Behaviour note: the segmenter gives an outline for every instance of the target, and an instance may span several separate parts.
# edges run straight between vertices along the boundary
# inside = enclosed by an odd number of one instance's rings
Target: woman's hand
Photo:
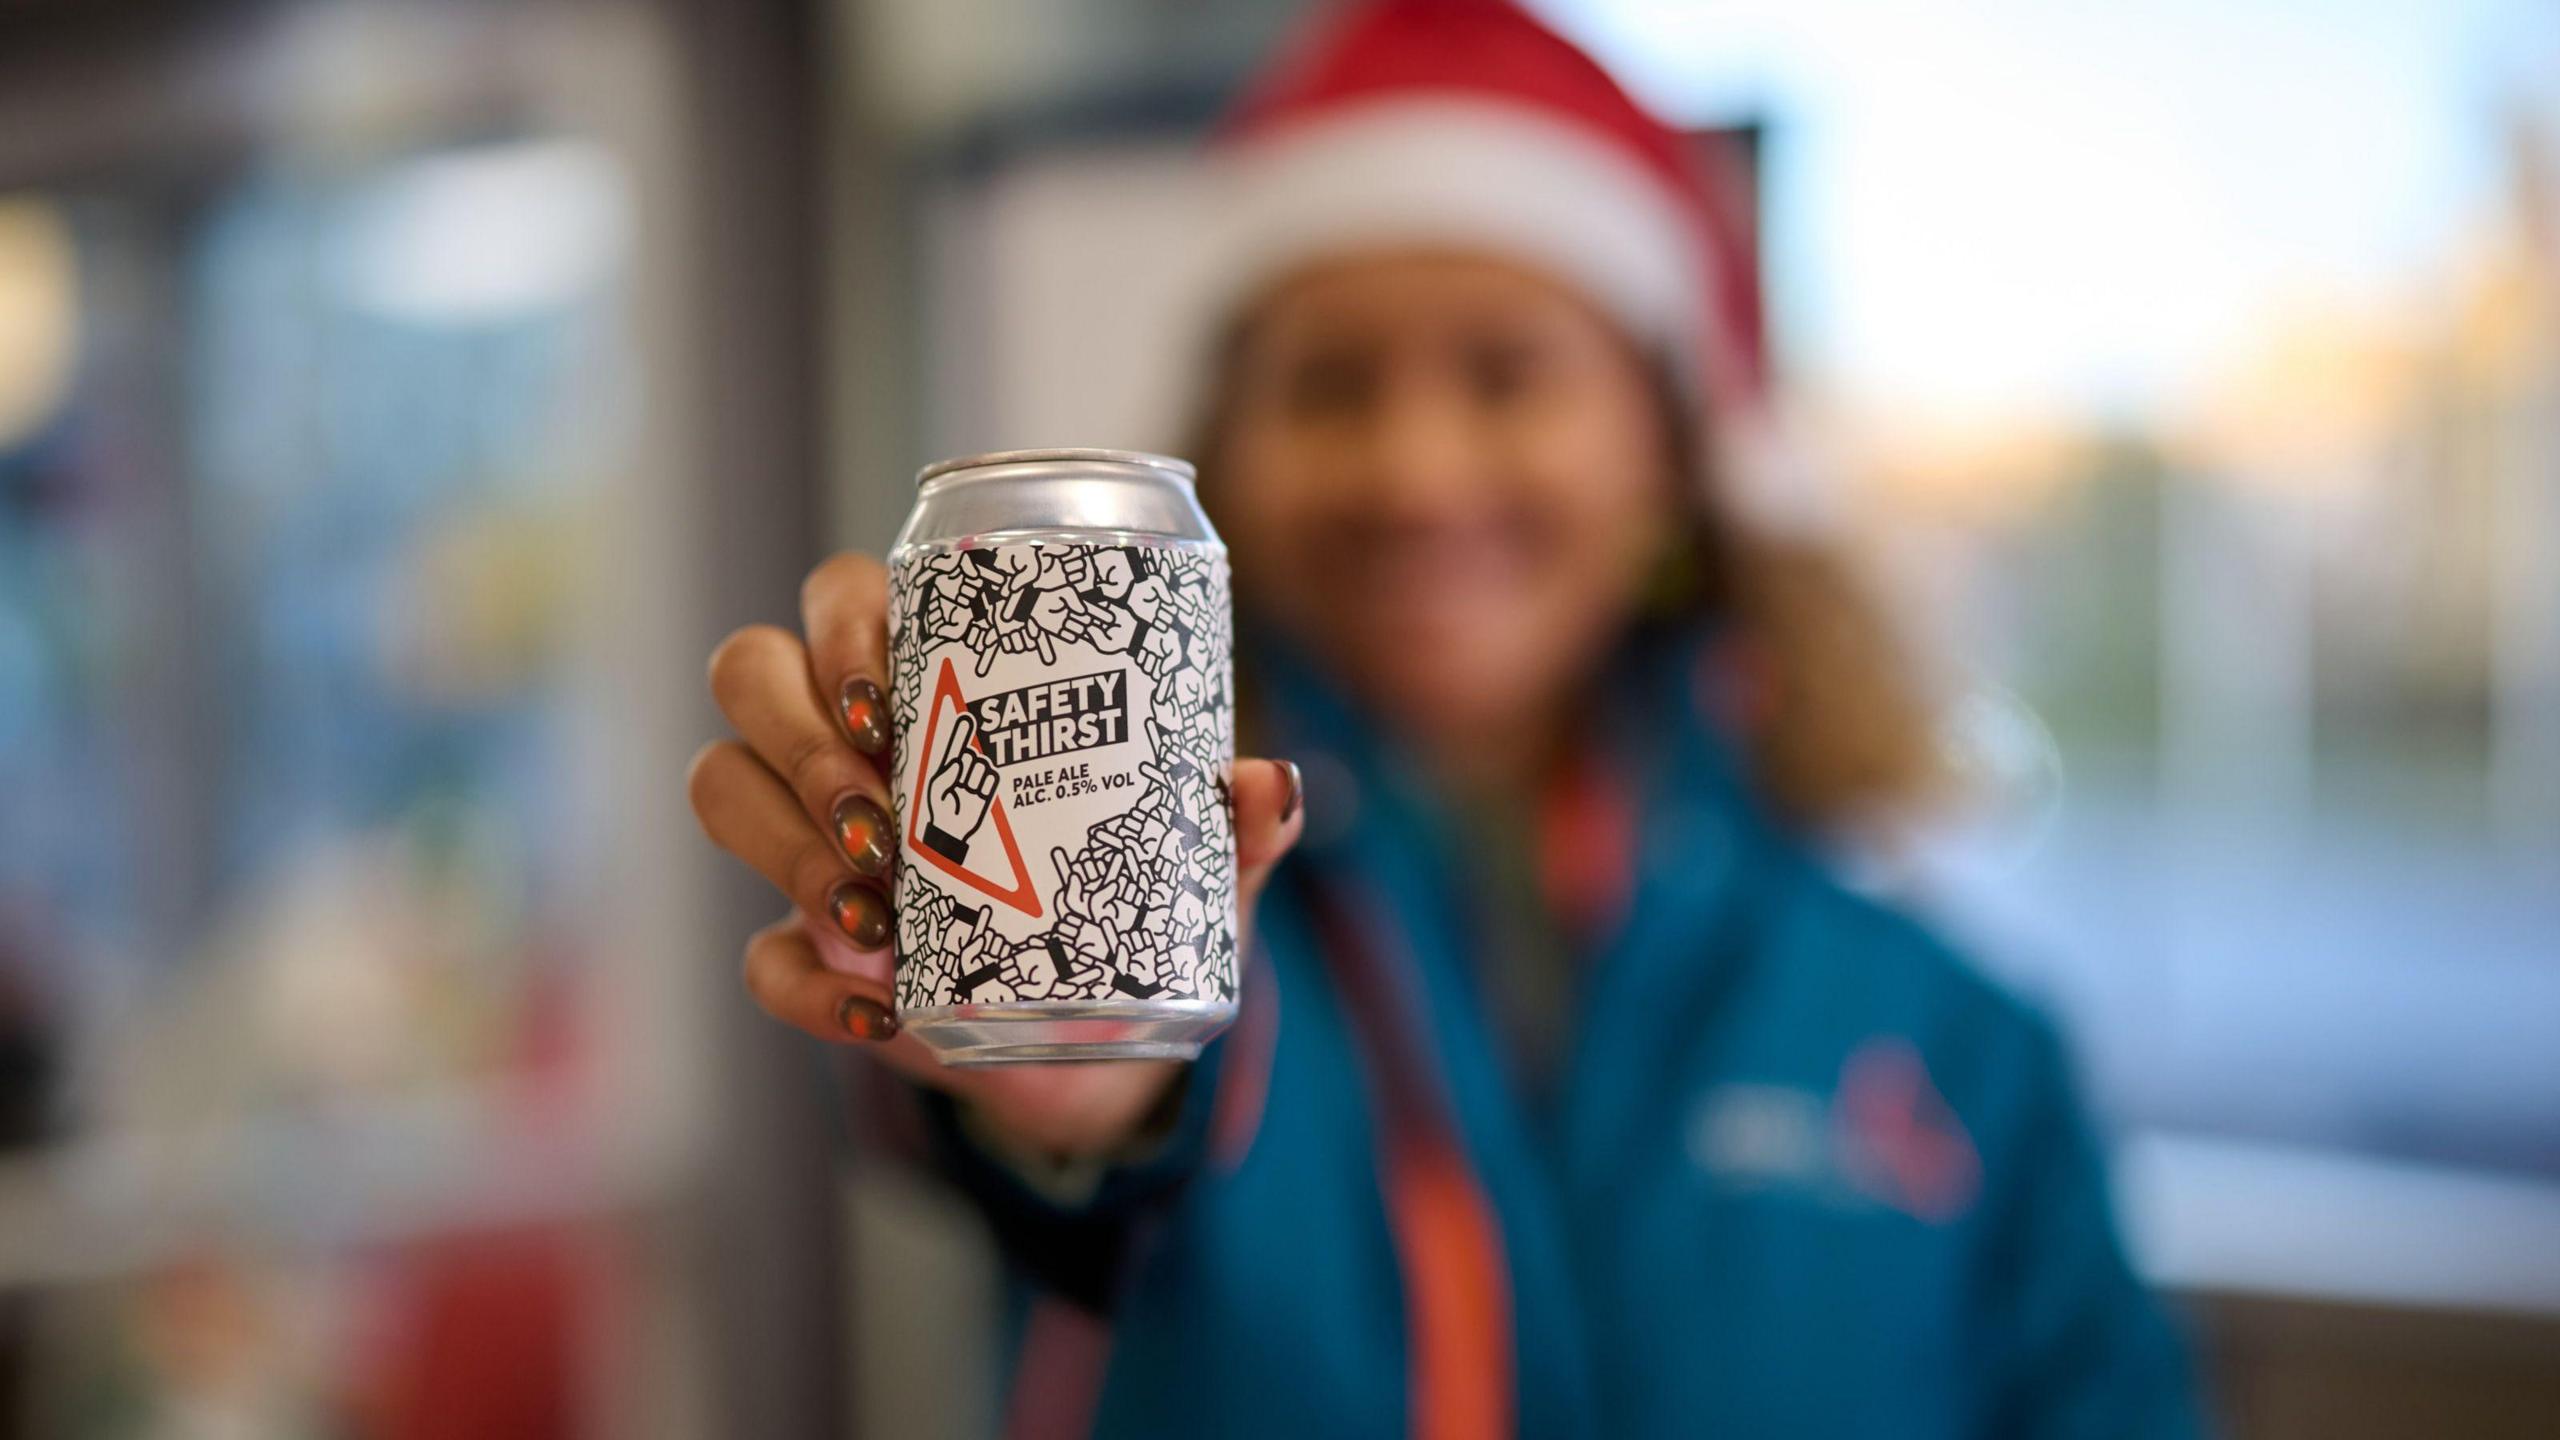
[[[710,688],[738,738],[712,743],[695,756],[688,781],[693,808],[710,839],[757,870],[793,903],[794,914],[752,936],[745,953],[745,986],[765,1012],[824,1040],[871,1042],[872,1053],[905,1076],[963,1098],[983,1117],[1025,1145],[1060,1154],[1094,1154],[1128,1138],[1180,1069],[1170,1062],[947,1068],[911,1037],[898,1035],[892,1014],[890,876],[897,845],[885,775],[890,762],[885,568],[869,556],[846,553],[819,565],[802,588],[804,636],[773,626],[751,626],[728,636],[710,659]],[[1232,786],[1239,868],[1238,918],[1244,926],[1273,865],[1295,840],[1300,828],[1298,775],[1285,761],[1239,760]]]

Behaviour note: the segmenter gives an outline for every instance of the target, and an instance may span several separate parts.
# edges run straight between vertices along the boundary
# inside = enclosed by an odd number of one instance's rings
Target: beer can
[[[895,888],[898,1022],[948,1064],[1189,1057],[1234,1018],[1237,992],[1236,861],[1229,788],[1234,758],[1231,602],[1226,551],[1197,503],[1192,466],[1168,457],[1108,450],[1062,449],[995,453],[939,462],[920,471],[918,501],[889,555],[894,807],[901,842]]]

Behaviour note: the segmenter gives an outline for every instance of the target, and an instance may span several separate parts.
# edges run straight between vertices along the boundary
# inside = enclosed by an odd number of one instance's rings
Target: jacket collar
[[[1716,675],[1712,637],[1694,626],[1643,628],[1625,639],[1598,675],[1581,744],[1636,796],[1646,840],[1677,840],[1657,822],[1670,819],[1674,832],[1705,821],[1720,829],[1739,822],[1758,830],[1763,820],[1744,773],[1736,741],[1710,713]],[[1301,764],[1307,784],[1308,828],[1301,847],[1319,861],[1378,841],[1426,845],[1434,854],[1446,854],[1460,841],[1446,803],[1431,790],[1424,765],[1387,733],[1297,648],[1256,629],[1246,630],[1247,652],[1256,656],[1255,718],[1264,749]]]

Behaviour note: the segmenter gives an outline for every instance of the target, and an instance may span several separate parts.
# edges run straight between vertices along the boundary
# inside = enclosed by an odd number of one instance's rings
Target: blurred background
[[[991,1264],[969,1218],[918,1180],[847,1161],[826,1062],[749,1012],[733,957],[769,904],[694,832],[677,777],[715,725],[699,662],[730,627],[792,615],[798,575],[827,548],[885,544],[925,459],[1011,444],[1174,445],[1193,138],[1298,7],[1254,0],[568,0],[235,4],[14,0],[0,32],[0,1435],[976,1434],[992,1421]],[[1802,473],[1758,504],[1855,539],[1929,648],[1974,799],[1875,882],[1918,902],[2067,1020],[2117,1147],[2121,1200],[2141,1264],[2184,1303],[2235,1435],[2560,1434],[2560,13],[2544,0],[2165,0],[2155,3],[1540,0],[1659,110],[1746,159],[1758,185],[1763,297]]]

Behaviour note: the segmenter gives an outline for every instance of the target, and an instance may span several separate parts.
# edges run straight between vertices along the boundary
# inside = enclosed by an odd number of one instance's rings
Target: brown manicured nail
[[[1277,762],[1284,773],[1286,785],[1285,796],[1279,819],[1284,825],[1297,816],[1303,802],[1303,781],[1300,767],[1292,761],[1281,760]]]
[[[833,809],[833,825],[840,847],[858,873],[877,880],[887,874],[893,853],[893,823],[878,804],[859,794],[848,794]]]
[[[849,882],[838,886],[829,898],[828,909],[835,924],[857,949],[871,951],[883,948],[890,936],[889,912],[885,899],[877,890],[865,885]]]
[[[895,1016],[886,1008],[865,996],[854,994],[845,997],[838,1007],[838,1017],[841,1027],[856,1039],[867,1041],[885,1041],[895,1036],[899,1029]]]
[[[877,684],[864,676],[846,681],[840,695],[840,717],[847,736],[861,753],[876,757],[886,752],[888,745],[888,720],[885,698]]]

